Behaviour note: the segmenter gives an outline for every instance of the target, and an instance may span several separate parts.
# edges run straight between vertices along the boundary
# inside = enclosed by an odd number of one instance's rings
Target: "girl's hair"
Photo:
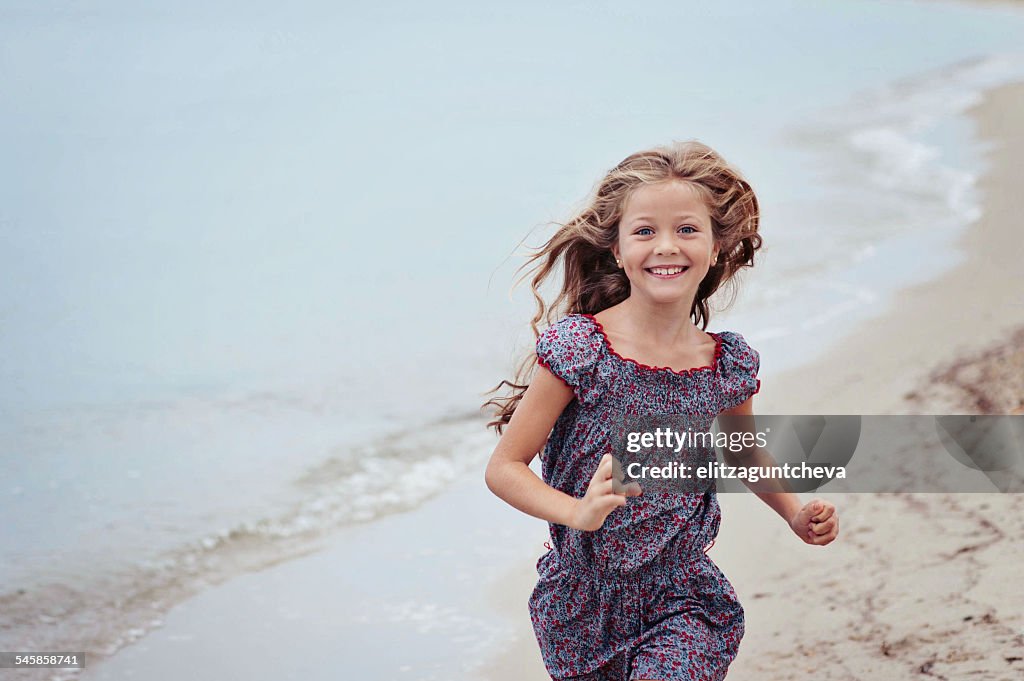
[[[566,223],[516,271],[530,268],[515,284],[533,272],[531,288],[538,309],[530,324],[535,336],[539,337],[538,322],[545,320],[548,326],[563,314],[581,313],[594,314],[624,301],[630,295],[630,284],[624,271],[617,266],[610,247],[618,241],[619,224],[627,198],[639,187],[675,179],[688,183],[704,201],[712,219],[714,240],[720,247],[718,258],[698,287],[689,316],[705,330],[711,317],[707,299],[743,267],[753,266],[755,253],[761,246],[758,203],[753,190],[740,173],[711,148],[693,139],[632,154],[605,175],[583,209]],[[506,385],[513,391],[507,397],[495,397],[481,406],[495,406],[495,419],[487,424],[501,434],[527,387],[527,379],[535,372],[537,357],[531,352],[518,367],[514,381],[504,380],[487,393],[494,393]],[[549,308],[539,293],[540,286],[560,261],[564,264],[562,289]]]

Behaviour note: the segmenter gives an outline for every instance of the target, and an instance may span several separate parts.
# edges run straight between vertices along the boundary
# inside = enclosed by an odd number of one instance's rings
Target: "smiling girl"
[[[718,414],[753,416],[752,399],[759,389],[759,356],[738,332],[708,332],[709,298],[742,268],[751,266],[760,244],[758,202],[749,184],[712,149],[696,141],[632,154],[604,176],[588,206],[563,226],[526,264],[536,263],[532,287],[540,309],[530,324],[537,336],[536,351],[519,370],[510,395],[487,402],[498,409],[492,425],[501,437],[485,472],[487,487],[517,510],[548,521],[553,547],[537,561],[538,582],[529,600],[529,612],[548,672],[554,679],[723,679],[737,653],[744,630],[744,613],[732,586],[706,552],[718,534],[721,515],[715,489],[691,494],[645,492],[634,482],[624,486],[613,472],[612,425],[617,415],[686,414],[707,431]],[[826,545],[838,535],[838,516],[832,504],[816,499],[804,505],[775,480],[754,490],[806,544]],[[559,264],[564,272],[562,289],[550,308],[546,308],[538,287]],[[748,466],[773,465],[769,452],[754,446],[740,455],[726,455],[728,462]],[[528,466],[542,450],[542,481]],[[538,333],[538,321],[551,322],[559,309],[566,315]]]

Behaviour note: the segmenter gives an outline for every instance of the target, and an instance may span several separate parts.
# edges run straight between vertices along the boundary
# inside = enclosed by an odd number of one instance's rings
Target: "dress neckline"
[[[717,368],[722,352],[722,338],[720,334],[708,331],[707,333],[715,339],[715,347],[714,354],[711,364],[678,371],[669,367],[656,367],[644,364],[633,359],[620,355],[613,347],[602,325],[593,314],[581,313],[582,317],[589,319],[595,326],[601,337],[605,348],[622,362],[634,365],[641,369],[653,372],[666,372],[680,376],[686,376],[705,371],[713,371]]]

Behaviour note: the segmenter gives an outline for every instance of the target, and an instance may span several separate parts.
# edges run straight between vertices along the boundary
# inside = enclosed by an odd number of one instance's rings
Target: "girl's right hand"
[[[626,504],[626,497],[642,495],[642,490],[638,483],[632,482],[622,488],[624,493],[614,492],[614,487],[622,478],[620,472],[615,470],[615,461],[611,454],[604,454],[583,498],[576,501],[570,527],[586,531],[595,531],[602,526],[607,516],[615,509]]]

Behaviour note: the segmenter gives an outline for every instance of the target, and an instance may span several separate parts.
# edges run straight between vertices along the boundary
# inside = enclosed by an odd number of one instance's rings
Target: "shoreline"
[[[1010,567],[1024,561],[1024,550],[1014,538],[1024,535],[1024,496],[993,494],[827,494],[841,512],[842,534],[827,551],[794,543],[786,528],[752,495],[722,495],[723,516],[743,519],[744,529],[724,519],[716,560],[735,586],[747,611],[748,633],[730,670],[737,678],[772,677],[788,671],[790,678],[842,679],[867,677],[902,678],[925,673],[945,678],[1022,673],[1024,662],[1011,651],[1024,646],[1024,598],[1015,589]],[[1024,82],[987,90],[981,102],[968,111],[990,164],[979,184],[984,215],[957,241],[964,261],[934,280],[903,289],[884,310],[808,365],[782,374],[766,385],[757,410],[766,413],[902,414],[981,413],[986,405],[999,413],[1015,413],[1024,397],[1024,374],[1004,370],[1023,362],[1024,306],[1016,299],[1024,278],[1017,267],[1024,255],[1016,230],[1016,217],[1024,207],[1016,182],[1017,159],[1024,150],[1024,133],[1014,122],[1024,119]],[[805,575],[810,588],[795,588],[796,575]]]
[[[965,260],[934,280],[899,290],[890,304],[814,362],[776,377],[762,392],[759,408],[767,413],[812,413],[820,408],[819,395],[827,396],[827,407],[835,413],[919,413],[924,404],[920,387],[936,369],[965,356],[1002,344],[1024,324],[1024,303],[1018,296],[1023,279],[1019,268],[1024,259],[1024,247],[1016,232],[1016,220],[1024,206],[1017,186],[1018,154],[1024,151],[1024,136],[1015,123],[1024,112],[1024,83],[1013,83],[987,91],[982,101],[967,112],[977,127],[980,144],[992,146],[985,152],[990,166],[979,182],[984,215],[958,238],[958,247]],[[802,388],[813,380],[815,394],[808,396]]]

